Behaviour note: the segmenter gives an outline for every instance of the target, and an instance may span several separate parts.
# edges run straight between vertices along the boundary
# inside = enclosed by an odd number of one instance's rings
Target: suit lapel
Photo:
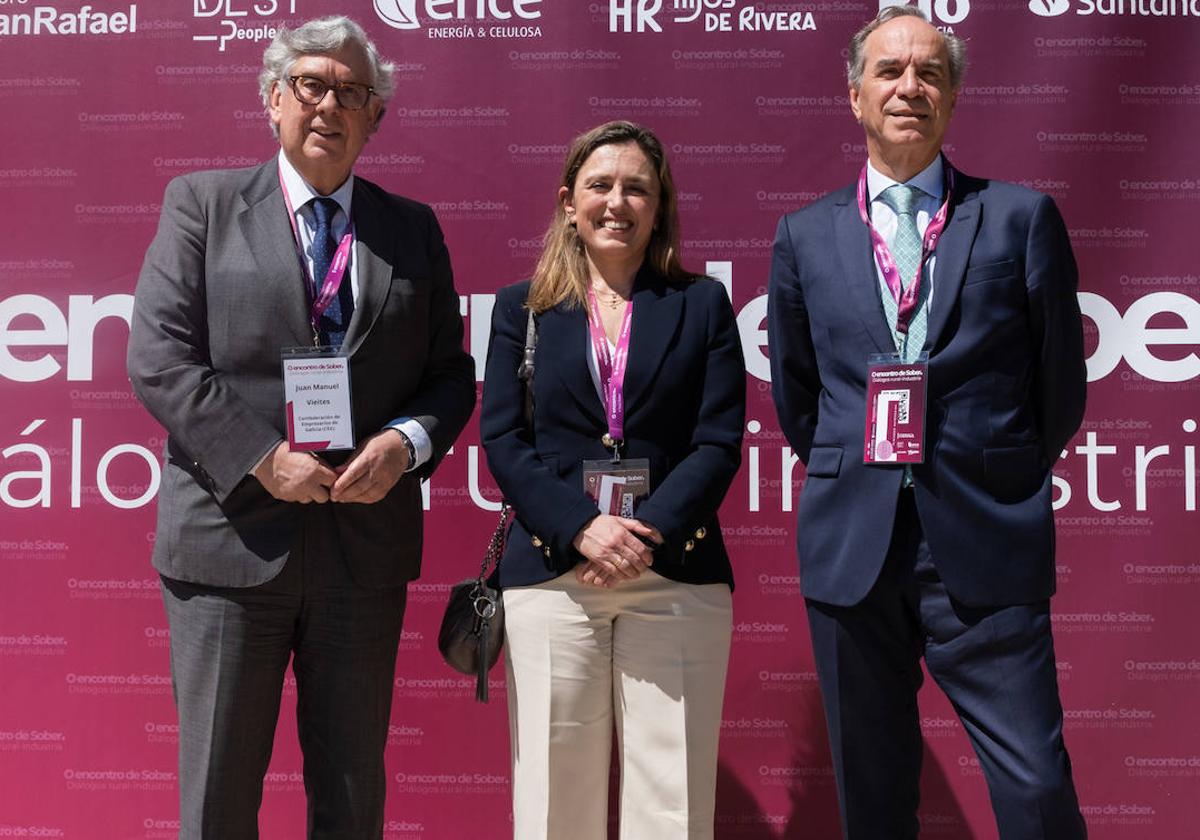
[[[257,265],[262,282],[272,290],[272,297],[279,301],[279,312],[284,324],[292,335],[297,346],[306,346],[312,343],[312,332],[309,318],[305,282],[285,204],[279,185],[277,163],[273,158],[252,172],[242,195],[245,206],[239,213],[239,223],[251,257]]]
[[[851,310],[857,313],[879,353],[895,353],[895,342],[885,316],[869,232],[860,215],[852,190],[843,194],[834,211],[834,227],[837,247],[843,270],[842,274],[850,301]]]
[[[564,303],[538,317],[537,371],[554,370],[562,384],[588,416],[603,426],[605,422],[605,415],[602,403],[593,383],[586,356],[588,336],[585,310],[581,308],[570,308]]]
[[[671,340],[675,337],[683,311],[684,295],[666,286],[662,279],[649,270],[643,269],[639,275],[632,300],[633,310],[630,349],[624,387],[626,417],[647,396],[649,387],[662,364]]]
[[[971,250],[980,221],[978,196],[976,192],[967,192],[966,178],[957,172],[951,211],[951,217],[936,247],[936,263],[934,269],[932,305],[929,318],[925,349],[933,351],[948,322],[958,300]]]
[[[388,217],[378,198],[366,187],[361,178],[354,178],[354,197],[351,207],[354,217],[354,257],[358,262],[358,294],[354,303],[354,313],[342,344],[342,350],[347,356],[352,355],[370,332],[391,289],[396,241],[393,230],[390,237],[385,222]]]

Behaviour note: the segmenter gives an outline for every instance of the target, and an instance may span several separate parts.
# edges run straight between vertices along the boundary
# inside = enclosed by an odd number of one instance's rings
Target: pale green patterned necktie
[[[922,242],[916,221],[914,206],[918,197],[925,193],[918,188],[903,184],[895,184],[882,192],[879,198],[897,214],[897,227],[889,247],[904,290],[915,279],[921,256]],[[909,323],[907,342],[902,341],[899,333],[895,331],[899,306],[890,291],[885,287],[882,295],[885,313],[904,362],[912,362],[921,351],[925,342],[927,322],[928,283],[922,283],[919,293],[917,307]],[[912,467],[905,464],[901,485],[907,488],[913,485]]]
[[[925,194],[919,189],[905,184],[894,184],[880,194],[880,199],[894,210],[897,217],[897,228],[888,247],[896,266],[904,289],[915,279],[920,262],[922,243],[915,216],[915,204],[918,197]],[[904,361],[912,361],[921,350],[925,342],[927,323],[927,313],[922,311],[928,296],[928,288],[922,288],[919,295],[918,306],[910,322],[907,342],[898,342],[898,346],[903,346]],[[897,307],[895,300],[890,293],[884,295],[885,312],[893,329],[896,323]]]

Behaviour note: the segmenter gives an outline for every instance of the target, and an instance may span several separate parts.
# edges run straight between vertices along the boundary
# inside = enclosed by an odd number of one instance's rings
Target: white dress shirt
[[[313,278],[312,242],[316,232],[316,220],[311,201],[322,196],[308,184],[281,150],[278,156],[279,171],[292,207],[309,278],[319,285],[325,278]],[[396,429],[411,443],[415,456],[408,470],[416,469],[432,457],[432,442],[427,432],[416,419],[400,417],[389,422],[386,427]],[[349,228],[354,184],[354,177],[352,173],[341,186],[327,197],[333,199],[339,208],[331,221],[331,232],[335,242],[339,241]],[[359,242],[355,238],[349,268],[349,277],[353,299],[357,305],[359,294]]]

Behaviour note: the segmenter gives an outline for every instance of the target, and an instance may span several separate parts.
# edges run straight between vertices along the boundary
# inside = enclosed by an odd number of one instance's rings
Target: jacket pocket
[[[1046,469],[1042,466],[1042,450],[1036,444],[1016,447],[992,448],[983,450],[984,477],[987,488],[998,501],[1011,502],[1020,501],[1036,493],[1043,483]]]
[[[840,471],[840,466],[843,455],[843,448],[839,446],[814,446],[810,451],[808,462],[806,466],[806,475],[820,477],[836,477]]]
[[[964,285],[986,282],[992,280],[1011,278],[1016,276],[1017,262],[1011,259],[998,261],[969,267],[964,278]]]

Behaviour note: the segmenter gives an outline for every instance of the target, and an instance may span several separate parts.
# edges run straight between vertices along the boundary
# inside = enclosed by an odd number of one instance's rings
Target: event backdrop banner
[[[770,246],[778,216],[852,180],[865,158],[864,136],[849,112],[843,63],[850,34],[880,8],[875,0],[100,0],[0,0],[0,101],[6,126],[0,170],[0,575],[0,837],[149,840],[177,834],[176,719],[169,680],[168,631],[150,555],[163,434],[131,394],[124,363],[133,288],[168,179],[195,169],[253,166],[276,151],[256,86],[262,51],[279,25],[337,12],[355,16],[397,66],[397,92],[356,170],[390,190],[433,204],[447,233],[476,373],[481,374],[496,288],[530,275],[551,212],[566,146],[576,133],[613,117],[645,122],[664,138],[679,182],[685,263],[727,284],[744,344],[748,403],[744,462],[722,512],[737,576],[734,639],[722,734],[717,837],[738,840],[836,837],[836,797],[793,550],[793,519],[804,470],[781,437],[771,404],[764,319]],[[1068,741],[1093,838],[1130,840],[1194,838],[1200,758],[1200,663],[1194,611],[1200,594],[1196,489],[1200,316],[1194,222],[1200,212],[1200,79],[1189,59],[1200,46],[1200,0],[921,0],[936,24],[969,40],[971,63],[945,150],[962,171],[1019,182],[1052,195],[1063,210],[1080,266],[1090,385],[1087,418],[1055,469],[1059,589],[1053,612]],[[510,775],[502,668],[492,672],[492,704],[475,706],[472,683],[441,664],[434,641],[448,587],[474,570],[498,505],[473,420],[426,489],[425,573],[410,589],[388,752],[387,840],[447,840],[508,835]],[[930,686],[921,695],[926,752],[921,813],[924,837],[995,838],[981,767],[948,702]],[[303,787],[289,679],[261,818],[265,839],[303,836]]]

